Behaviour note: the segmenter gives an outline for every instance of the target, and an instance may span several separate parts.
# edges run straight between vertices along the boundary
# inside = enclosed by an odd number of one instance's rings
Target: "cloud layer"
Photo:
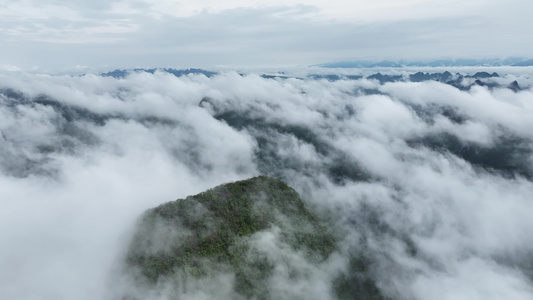
[[[381,84],[374,80],[266,79],[254,74],[223,73],[210,78],[198,74],[178,77],[162,72],[151,74],[140,72],[121,79],[91,75],[77,77],[22,74],[0,76],[0,204],[0,266],[0,299],[84,299],[105,298],[114,283],[113,270],[126,246],[134,222],[145,209],[208,189],[221,183],[263,174],[278,176],[301,193],[308,206],[330,225],[340,244],[339,257],[345,259],[356,253],[366,252],[372,260],[371,271],[383,293],[397,299],[500,299],[503,294],[514,299],[531,299],[533,270],[531,262],[533,243],[526,237],[533,229],[531,218],[533,183],[532,91],[475,86],[465,92],[440,82],[398,82]],[[522,86],[532,86],[528,75],[510,75],[498,79],[504,86],[517,78]]]
[[[89,3],[81,1],[64,2],[51,0],[41,1],[27,0],[0,2],[0,40],[4,46],[0,65],[14,65],[27,70],[38,67],[42,70],[57,71],[82,66],[105,68],[162,67],[251,66],[282,66],[308,65],[343,60],[366,59],[412,59],[529,56],[532,50],[525,29],[531,27],[529,14],[532,4],[527,0],[499,1],[472,1],[465,3],[454,0],[437,3],[433,1],[318,1],[194,1],[93,1]]]

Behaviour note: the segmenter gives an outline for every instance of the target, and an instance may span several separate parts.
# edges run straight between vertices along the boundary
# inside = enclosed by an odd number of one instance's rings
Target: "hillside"
[[[138,225],[126,258],[126,272],[131,275],[136,286],[141,287],[133,299],[146,297],[142,292],[161,293],[170,289],[176,295],[184,293],[205,293],[211,287],[230,282],[226,289],[218,289],[210,295],[218,298],[291,299],[302,297],[312,289],[314,275],[321,275],[321,266],[335,250],[335,241],[322,224],[305,207],[297,192],[278,179],[262,176],[223,185],[199,194],[164,204],[146,212]],[[354,289],[346,286],[354,276],[343,276],[335,280],[332,290],[325,293],[335,295],[331,298],[354,298],[349,293]],[[377,289],[370,279],[359,276],[362,280],[355,288],[355,292],[380,298]],[[304,289],[295,289],[280,282],[303,285]]]

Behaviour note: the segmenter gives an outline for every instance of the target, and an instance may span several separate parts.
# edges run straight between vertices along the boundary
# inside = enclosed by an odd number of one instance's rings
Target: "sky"
[[[0,0],[0,70],[17,71],[84,70],[88,68],[181,67],[304,66],[334,61],[351,60],[477,58],[532,57],[533,50],[529,30],[533,25],[530,13],[533,9],[533,2],[526,0],[473,0],[469,1],[449,0],[440,1],[428,0],[340,0],[318,1],[270,0],[190,1],[154,0],[85,1],[33,0]]]

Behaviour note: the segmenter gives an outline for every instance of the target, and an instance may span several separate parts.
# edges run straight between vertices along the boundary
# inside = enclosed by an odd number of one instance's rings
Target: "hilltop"
[[[149,210],[141,218],[127,254],[125,272],[131,276],[139,291],[135,296],[127,295],[134,299],[147,297],[141,293],[146,290],[156,294],[173,289],[173,295],[188,293],[207,293],[210,287],[225,284],[227,290],[218,290],[210,296],[219,297],[252,299],[292,299],[305,296],[312,289],[315,279],[313,273],[320,275],[322,265],[336,249],[335,240],[324,225],[306,208],[298,193],[280,180],[264,176],[222,185],[199,194],[164,204]],[[377,288],[371,280],[362,273],[357,276],[344,276],[337,278],[333,285],[332,298],[352,298],[351,292],[356,292],[365,299],[381,299]],[[281,284],[287,282],[307,286],[304,290]]]

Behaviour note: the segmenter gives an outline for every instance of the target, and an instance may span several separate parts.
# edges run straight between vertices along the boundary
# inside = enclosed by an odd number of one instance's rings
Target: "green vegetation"
[[[255,299],[271,299],[275,298],[292,299],[296,297],[286,290],[272,291],[277,288],[270,280],[276,278],[289,286],[294,283],[314,284],[311,278],[313,272],[321,272],[321,266],[336,248],[336,242],[319,220],[307,210],[297,192],[278,179],[262,176],[219,186],[197,195],[167,203],[147,211],[140,221],[126,257],[127,274],[132,274],[137,285],[155,289],[169,282],[178,291],[184,291],[191,282],[208,282],[219,274],[228,274],[232,276],[234,298]],[[346,270],[331,279],[331,292],[337,299],[360,299],[383,300],[370,272],[371,261],[362,253],[352,253]],[[207,288],[205,284],[188,289]]]
[[[142,218],[127,255],[127,266],[137,268],[148,283],[154,285],[159,281],[170,277],[179,272],[198,278],[212,273],[217,270],[231,270],[235,275],[234,290],[247,298],[268,299],[267,279],[272,273],[276,262],[269,258],[257,244],[250,243],[256,233],[277,232],[276,241],[314,263],[319,263],[329,256],[335,249],[335,241],[325,228],[305,207],[297,192],[278,179],[262,176],[219,186],[202,193],[161,205],[146,212]]]

